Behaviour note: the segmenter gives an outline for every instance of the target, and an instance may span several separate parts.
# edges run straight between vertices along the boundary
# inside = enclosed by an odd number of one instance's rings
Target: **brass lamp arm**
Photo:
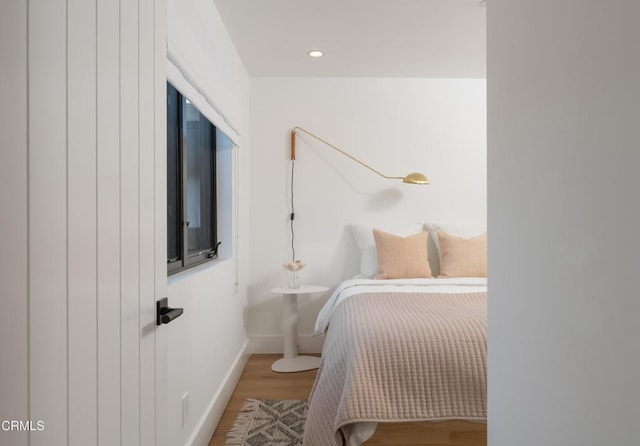
[[[387,176],[358,159],[325,140],[303,128],[297,126],[292,129],[291,134],[291,160],[295,160],[295,134],[296,130],[303,132],[328,146],[351,159],[366,168],[380,176],[387,179],[400,179],[402,180],[406,177],[394,176]]]

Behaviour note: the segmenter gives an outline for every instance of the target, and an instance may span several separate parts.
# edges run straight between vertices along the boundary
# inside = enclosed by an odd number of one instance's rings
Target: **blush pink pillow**
[[[440,247],[440,277],[487,277],[487,237],[486,233],[469,239],[452,235],[445,232],[439,231],[438,236]]]
[[[432,276],[427,254],[427,242],[429,234],[426,231],[405,237],[398,236],[381,231],[377,229],[373,229],[374,240],[375,239],[379,273],[374,278],[379,279],[420,278],[428,278]]]

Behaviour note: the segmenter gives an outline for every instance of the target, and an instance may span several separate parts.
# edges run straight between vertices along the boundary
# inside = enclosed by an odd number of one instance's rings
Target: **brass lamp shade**
[[[403,177],[399,176],[387,176],[358,159],[316,135],[303,128],[296,126],[291,130],[291,160],[295,160],[296,152],[296,147],[295,143],[296,131],[300,131],[310,136],[358,163],[369,170],[386,179],[399,179],[408,184],[428,185],[430,183],[424,174],[417,172],[411,173]]]
[[[426,176],[421,173],[417,172],[413,172],[404,177],[403,180],[404,183],[412,184],[427,185],[429,184],[429,181]]]

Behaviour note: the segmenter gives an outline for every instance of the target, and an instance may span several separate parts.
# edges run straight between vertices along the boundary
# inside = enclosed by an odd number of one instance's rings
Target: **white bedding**
[[[316,320],[314,335],[322,334],[327,330],[331,316],[341,302],[351,296],[366,292],[426,292],[443,293],[480,292],[487,290],[487,278],[424,278],[422,279],[393,279],[387,280],[365,279],[353,279],[342,282],[322,308]]]

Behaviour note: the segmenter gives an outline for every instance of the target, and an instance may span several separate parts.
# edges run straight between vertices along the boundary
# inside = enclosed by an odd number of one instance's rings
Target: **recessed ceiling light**
[[[318,50],[312,50],[307,54],[311,57],[316,58],[322,57],[324,54],[322,51]]]

